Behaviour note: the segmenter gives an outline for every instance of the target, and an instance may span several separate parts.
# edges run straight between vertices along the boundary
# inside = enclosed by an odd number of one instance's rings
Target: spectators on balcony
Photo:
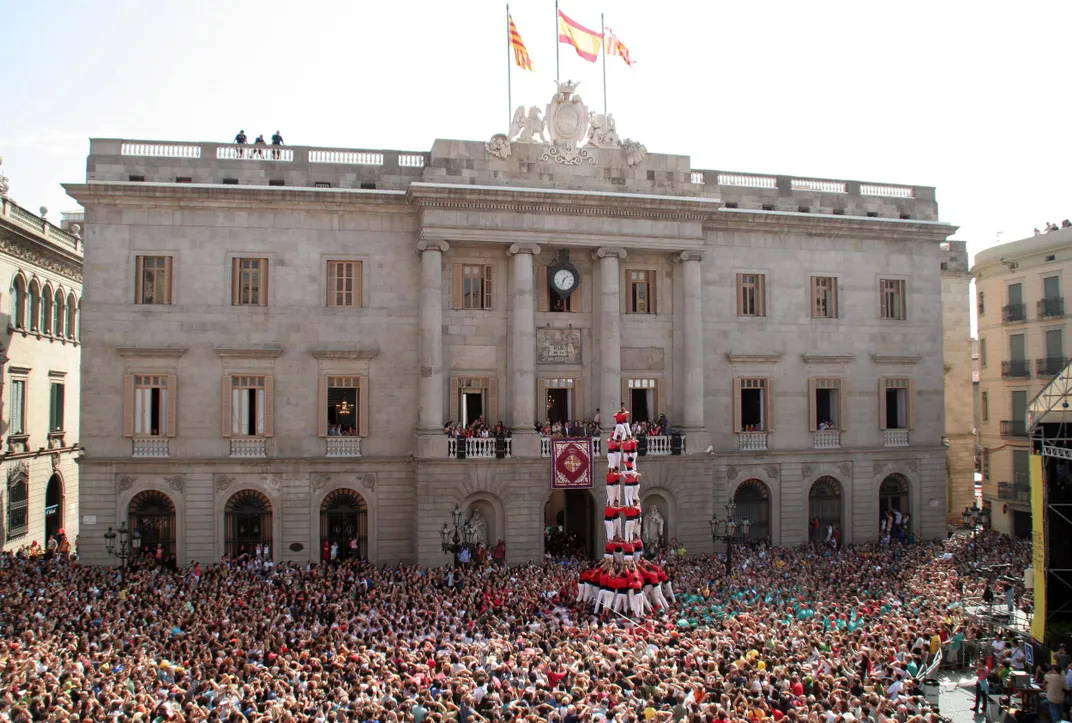
[[[355,427],[351,426],[345,426],[341,424],[334,424],[329,426],[328,431],[328,436],[358,436],[358,433]]]
[[[445,425],[444,430],[446,436],[458,439],[467,438],[508,438],[512,436],[509,428],[501,419],[493,428],[486,422],[483,415],[467,425],[452,420]]]
[[[537,422],[535,426],[537,432],[544,437],[598,437],[600,433],[599,426],[592,419],[570,420],[563,422],[548,420],[542,423]]]

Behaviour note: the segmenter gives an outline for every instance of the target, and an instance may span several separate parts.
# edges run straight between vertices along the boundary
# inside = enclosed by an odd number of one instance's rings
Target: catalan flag
[[[514,23],[512,16],[508,16],[509,24],[509,40],[514,53],[514,57],[516,65],[525,70],[532,71],[534,70],[531,59]]]
[[[607,30],[606,47],[605,52],[609,55],[621,57],[628,66],[632,67],[635,61],[631,60],[628,47],[615,35],[608,25]]]
[[[588,29],[578,24],[559,10],[558,14],[559,42],[572,45],[579,56],[590,62],[594,62],[598,59],[603,40],[602,34]]]

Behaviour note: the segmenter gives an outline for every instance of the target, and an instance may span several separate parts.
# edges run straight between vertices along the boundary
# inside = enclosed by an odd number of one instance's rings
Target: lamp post
[[[120,560],[121,579],[125,581],[125,573],[127,565],[127,561],[137,555],[140,550],[142,538],[139,530],[135,530],[131,533],[127,528],[125,520],[116,532],[110,526],[104,536],[108,554]],[[118,546],[116,543],[118,537]]]
[[[722,542],[726,544],[726,570],[727,576],[731,574],[732,568],[732,550],[734,544],[750,544],[749,532],[751,524],[750,520],[746,518],[738,518],[736,512],[736,505],[732,500],[725,504],[726,515],[724,519],[720,519],[716,514],[710,521],[712,537],[712,542]]]
[[[451,523],[445,523],[441,529],[442,547],[443,552],[452,554],[457,565],[458,557],[462,550],[468,550],[471,554],[477,545],[474,543],[475,529],[471,523],[464,518],[464,513],[457,504],[451,514]]]

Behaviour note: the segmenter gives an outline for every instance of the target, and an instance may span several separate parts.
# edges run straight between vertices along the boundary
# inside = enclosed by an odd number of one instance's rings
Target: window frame
[[[65,410],[66,403],[65,394],[65,381],[61,379],[50,378],[49,422],[48,434],[58,434],[66,431],[65,426],[66,419]]]
[[[11,374],[9,378],[10,392],[6,395],[8,399],[8,436],[21,437],[28,434],[26,395],[29,379],[28,374]],[[16,397],[15,392],[16,384],[21,390],[20,404],[17,409],[15,403]],[[19,420],[19,430],[15,431],[15,419]]]
[[[907,321],[907,281],[903,278],[879,278],[879,300],[880,304],[879,315],[881,320],[898,321]],[[895,307],[898,315],[891,315],[891,301]]]
[[[177,390],[177,374],[164,370],[140,370],[127,373],[124,378],[124,436],[133,439],[168,439],[176,436],[177,408],[178,399]],[[138,412],[138,396],[141,391],[159,388],[163,391],[163,409],[160,415],[162,430],[157,434],[138,430],[139,417]],[[162,384],[154,383],[159,380]]]
[[[30,478],[28,468],[20,463],[8,469],[5,499],[6,498],[4,518],[5,522],[5,536],[7,542],[24,537],[29,534],[29,514]],[[21,511],[23,516],[22,524],[13,524],[13,514]],[[21,487],[20,499],[16,500],[13,492],[17,487]]]
[[[357,438],[368,437],[369,385],[369,380],[367,375],[355,373],[335,373],[327,374],[321,373],[318,378],[317,436],[323,438],[329,437],[328,410],[329,390],[335,388],[356,389],[357,394],[356,417]]]
[[[741,317],[765,318],[767,314],[766,303],[766,272],[744,271],[736,274],[736,316]],[[754,276],[754,280],[748,279]]]
[[[174,279],[174,269],[173,256],[156,254],[137,254],[135,258],[135,305],[162,306],[172,305],[173,301]],[[147,272],[154,274],[154,299],[149,302],[145,301],[145,276]],[[158,295],[155,292],[158,287],[158,281],[162,275],[164,282],[164,292],[162,300],[155,300]],[[152,261],[154,265],[158,262],[163,262],[163,268],[145,269],[146,261]]]
[[[35,277],[29,281],[28,288],[29,302],[28,306],[29,314],[29,322],[26,328],[31,331],[40,333],[41,297],[41,284]]]
[[[773,378],[765,376],[745,376],[733,378],[733,411],[734,433],[739,434],[745,433],[754,434],[768,434],[773,431],[774,414],[773,393]],[[762,429],[756,430],[745,430],[743,422],[743,390],[758,388],[762,390],[761,404],[762,422]]]
[[[652,268],[641,268],[633,267],[625,269],[626,293],[625,304],[626,314],[647,315],[656,315],[658,311],[658,294],[657,270]],[[637,304],[636,289],[643,286],[646,294],[647,310],[639,310]],[[644,279],[634,279],[633,274],[644,274]]]
[[[833,390],[837,392],[836,415],[835,426],[828,431],[842,431],[846,430],[844,380],[840,377],[811,377],[809,381],[808,391],[809,397],[809,431],[827,431],[819,429],[818,414],[818,393],[822,390]]]
[[[43,336],[51,336],[52,332],[54,290],[50,282],[46,281],[41,288],[39,331]]]
[[[27,300],[28,294],[28,285],[25,277],[21,272],[17,272],[13,278],[11,288],[11,295],[12,299],[11,308],[11,323],[13,328],[22,330],[26,329]]]
[[[221,435],[228,439],[266,439],[274,436],[274,376],[266,370],[234,371],[222,376],[221,403]],[[263,400],[260,408],[256,409],[258,418],[256,434],[250,434],[235,430],[235,423],[241,419],[234,417],[233,392],[250,389],[263,389]],[[260,379],[264,382],[260,386],[246,380]],[[237,383],[234,380],[244,380]]]
[[[987,368],[987,357],[988,359],[986,338],[984,337],[979,339],[979,352],[980,368]]]
[[[983,390],[980,395],[980,418],[982,422],[989,422],[989,398],[988,391]]]
[[[880,377],[878,381],[879,385],[879,428],[884,431],[888,429],[900,429],[911,430],[915,428],[917,396],[915,380],[909,377]],[[906,421],[904,427],[889,427],[887,421],[887,408],[886,393],[888,389],[901,389],[905,389],[906,405],[907,409],[905,415]]]
[[[496,273],[493,264],[486,260],[459,260],[454,263],[452,296],[454,309],[464,311],[487,311],[494,310],[494,296]],[[469,306],[467,299],[475,297],[471,292],[468,296],[465,292],[466,279],[479,277],[481,282],[481,289],[479,293],[481,301],[480,305]],[[466,268],[480,269],[480,274],[466,274]]]
[[[810,280],[810,317],[814,319],[840,319],[839,278],[834,275],[811,275]],[[826,307],[831,313],[822,314],[818,313],[819,302],[822,294],[826,295]],[[830,282],[828,287],[822,289],[822,282]]]
[[[270,282],[270,259],[265,256],[236,256],[232,257],[232,273],[231,306],[262,307],[268,306]],[[242,300],[243,291],[241,285],[242,275],[246,270],[241,267],[247,262],[256,262],[258,266],[257,271],[259,275],[257,287],[257,298],[255,302],[251,300],[246,301]]]
[[[981,290],[977,290],[976,294],[977,308],[977,316],[985,316],[985,291]]]
[[[363,261],[358,259],[330,258],[325,261],[325,303],[328,308],[363,308],[364,278],[363,280],[364,266]],[[350,278],[351,288],[349,293],[351,297],[351,303],[338,303],[338,297],[340,293],[345,294],[346,292],[340,292],[336,285],[340,280],[335,272],[348,265],[353,266]]]

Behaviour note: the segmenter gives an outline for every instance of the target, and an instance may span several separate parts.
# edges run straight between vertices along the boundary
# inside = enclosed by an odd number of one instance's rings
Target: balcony
[[[1053,297],[1041,299],[1037,303],[1037,315],[1038,319],[1044,319],[1060,317],[1064,317],[1063,297]]]
[[[840,448],[840,430],[834,429],[813,431],[813,449],[833,449]]]
[[[155,437],[151,438],[132,439],[132,456],[136,458],[165,458],[169,457],[169,439],[165,437]]]
[[[502,438],[502,455],[496,454],[496,443],[501,439],[492,437],[484,438],[476,437],[472,438],[448,438],[448,457],[462,459],[468,458],[483,459],[490,459],[510,457],[511,453],[512,440],[510,437]]]
[[[1063,357],[1055,358],[1040,358],[1036,360],[1036,376],[1040,378],[1045,377],[1053,377],[1059,374],[1067,364],[1069,360]]]
[[[998,482],[998,497],[1001,499],[1025,504],[1030,502],[1030,483],[1026,481],[1018,481],[1014,482]]]
[[[1002,317],[1003,323],[1007,324],[1022,323],[1026,321],[1026,305],[1021,303],[1019,304],[1010,304],[1002,307]]]
[[[29,453],[29,434],[13,434],[8,436],[7,443],[7,454],[12,454]]]
[[[1026,420],[1005,420],[1000,422],[1000,433],[1003,438],[1027,438]]]
[[[909,446],[909,433],[907,429],[887,429],[883,431],[883,447],[905,447]]]
[[[551,437],[541,436],[540,451],[541,457],[548,458],[551,456]],[[602,439],[599,437],[592,437],[593,450],[593,454],[596,458],[602,456],[602,448],[603,450]]]
[[[1016,360],[1002,361],[1001,371],[1003,379],[1021,378],[1026,379],[1030,379],[1030,373],[1029,360],[1025,359],[1014,359]]]
[[[768,433],[764,432],[742,432],[737,434],[738,440],[738,449],[742,451],[766,451],[768,448]]]
[[[53,432],[49,432],[47,437],[48,443],[48,449],[52,450],[55,449],[63,449],[65,446],[65,433],[62,431],[55,431]]]
[[[232,438],[230,441],[230,457],[235,458],[261,458],[266,457],[266,444],[267,440],[264,438]]]
[[[325,456],[330,458],[341,457],[361,457],[361,438],[350,436],[326,437],[326,452]]]

